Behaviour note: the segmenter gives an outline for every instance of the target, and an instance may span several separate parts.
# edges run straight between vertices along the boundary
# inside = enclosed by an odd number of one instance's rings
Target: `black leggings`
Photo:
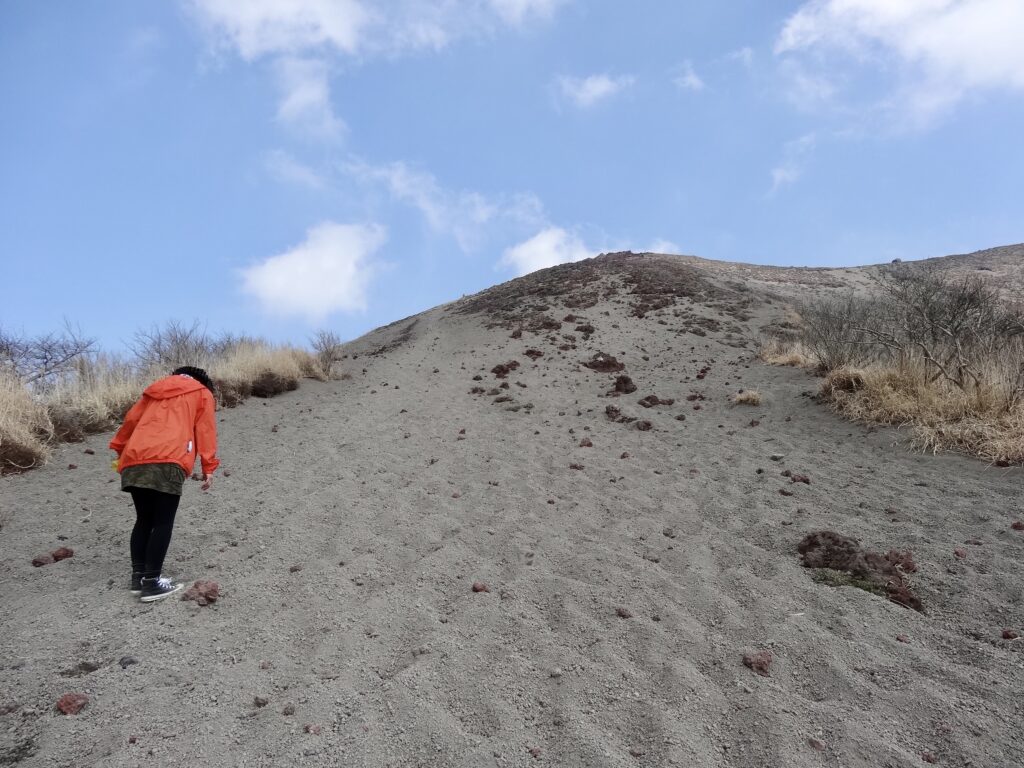
[[[137,512],[137,519],[131,535],[131,555],[133,571],[141,573],[143,578],[156,578],[160,576],[166,554],[171,540],[173,525],[180,496],[146,488],[131,488],[130,492]]]

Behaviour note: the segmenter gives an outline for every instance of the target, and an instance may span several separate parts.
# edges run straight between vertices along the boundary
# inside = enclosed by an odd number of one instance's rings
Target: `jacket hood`
[[[198,390],[204,389],[204,385],[197,380],[185,375],[179,374],[166,377],[155,382],[144,390],[144,395],[154,399],[166,399],[175,397]]]

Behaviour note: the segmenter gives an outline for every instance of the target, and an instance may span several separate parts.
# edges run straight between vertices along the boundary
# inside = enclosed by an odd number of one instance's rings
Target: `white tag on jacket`
[[[192,452],[193,442],[190,440],[187,445],[187,453],[191,453]]]

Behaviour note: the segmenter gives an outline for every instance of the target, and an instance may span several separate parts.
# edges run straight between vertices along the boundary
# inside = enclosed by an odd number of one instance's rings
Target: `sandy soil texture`
[[[135,513],[109,470],[108,435],[67,447],[44,469],[0,480],[0,766],[670,766],[703,767],[944,766],[1007,768],[1024,764],[1024,639],[1024,551],[1022,470],[908,451],[899,431],[846,424],[813,399],[816,381],[802,370],[766,367],[756,360],[758,330],[780,315],[786,295],[843,286],[845,271],[816,271],[806,280],[710,269],[695,261],[618,256],[556,268],[393,324],[348,345],[344,381],[304,382],[298,391],[219,413],[224,473],[208,496],[188,482],[166,570],[184,580],[218,581],[221,597],[206,607],[174,599],[147,607],[128,596],[128,536]],[[853,586],[833,586],[802,564],[796,547],[806,535],[824,529],[855,538],[871,552],[911,551],[917,570],[904,575],[924,613]],[[62,715],[55,703],[68,692],[89,697],[79,714]],[[31,559],[64,545],[75,556],[36,568]],[[733,395],[754,388],[762,394],[759,405],[733,405]],[[619,376],[628,376],[636,391],[615,391]]]

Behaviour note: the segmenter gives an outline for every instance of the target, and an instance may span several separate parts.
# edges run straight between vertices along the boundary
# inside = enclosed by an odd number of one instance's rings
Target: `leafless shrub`
[[[341,360],[342,339],[336,332],[320,329],[311,337],[310,342],[318,364],[319,370],[323,378],[331,379],[334,364]]]
[[[1024,310],[1005,301],[994,283],[975,275],[960,277],[908,265],[895,265],[882,276],[873,295],[807,303],[802,312],[808,330],[805,339],[825,377],[821,392],[840,411],[853,419],[914,426],[916,442],[928,450],[958,449],[995,461],[1024,461]]]
[[[64,330],[32,337],[19,336],[0,328],[0,371],[5,371],[25,384],[44,388],[54,379],[72,370],[77,359],[91,351],[95,345],[95,341],[82,335],[81,331],[65,321]]]
[[[144,367],[157,367],[169,369],[186,365],[206,367],[215,350],[215,341],[198,321],[188,325],[173,319],[162,326],[154,325],[149,329],[136,332],[131,348],[139,364]]]

